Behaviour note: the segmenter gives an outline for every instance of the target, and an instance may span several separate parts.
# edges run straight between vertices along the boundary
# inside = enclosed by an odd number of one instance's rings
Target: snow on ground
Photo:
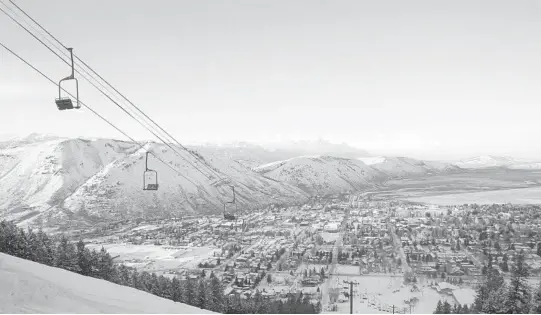
[[[101,280],[83,276],[64,270],[47,266],[0,253],[0,313],[155,313],[174,313],[178,314],[191,313],[213,313],[211,312],[158,297],[142,291]]]
[[[219,251],[218,249],[207,247],[181,247],[173,246],[151,245],[115,244],[107,244],[101,245],[89,244],[86,246],[90,249],[100,250],[102,246],[109,252],[111,256],[119,256],[116,261],[123,262],[138,269],[151,272],[195,268],[199,262],[212,256],[215,251]]]
[[[321,232],[320,234],[324,241],[327,242],[335,242],[338,238],[340,235],[339,233],[335,233]]]
[[[541,204],[541,187],[532,187],[528,188],[511,189],[479,192],[441,195],[410,198],[408,200],[416,202],[420,202],[443,205],[470,204],[474,203],[481,204],[490,204],[497,203],[502,204],[506,203],[521,204]]]
[[[347,274],[360,275],[360,268],[359,266],[347,265],[337,265],[336,273],[341,274]]]
[[[368,165],[369,165],[377,164],[385,162],[385,157],[364,157],[360,158],[356,158],[359,160]]]
[[[395,313],[405,310],[410,313],[410,305],[404,302],[414,297],[418,299],[417,303],[411,304],[411,313],[418,314],[430,314],[434,311],[439,300],[453,302],[453,296],[440,295],[436,290],[429,287],[422,281],[418,284],[420,292],[411,292],[412,287],[403,285],[403,277],[377,276],[338,276],[331,279],[332,283],[336,283],[340,288],[340,292],[349,292],[349,286],[342,281],[356,281],[360,284],[354,287],[354,313],[359,314],[373,314],[392,313],[392,306],[395,305]],[[338,313],[349,313],[350,304],[348,298],[346,301],[338,304]],[[335,313],[333,312],[325,311],[325,313]],[[363,299],[364,294],[367,298]]]

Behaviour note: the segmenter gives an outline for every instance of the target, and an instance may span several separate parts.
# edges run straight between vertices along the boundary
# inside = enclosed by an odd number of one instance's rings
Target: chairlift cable
[[[196,166],[181,155],[179,151],[174,148],[159,136],[156,133],[143,123],[133,116],[133,114],[128,111],[117,102],[104,92],[80,72],[79,70],[75,69],[76,72],[84,79],[88,82],[111,101],[118,107],[137,122],[141,125],[172,150],[191,166],[200,172],[204,176],[209,180],[209,176],[203,172]],[[47,48],[52,52],[60,59],[65,63],[70,66],[72,65],[67,61],[55,51],[52,49],[39,38],[23,25],[4,10],[0,6],[0,11],[9,17],[16,23],[26,31]],[[91,75],[83,68],[81,68],[87,75],[91,77]],[[13,12],[12,10],[3,3],[2,4],[6,7]],[[96,82],[97,82],[103,86],[97,79]],[[64,47],[66,46],[60,44]],[[46,39],[49,43],[48,39]]]
[[[117,93],[129,103],[138,111],[143,115],[174,141],[177,145],[183,149],[199,161],[220,179],[220,172],[213,169],[206,161],[202,160],[196,155],[191,152],[185,147],[176,139],[165,130],[146,114],[123,94],[120,92],[111,84],[100,75],[91,67],[78,57],[79,56],[73,55],[79,61],[109,86]],[[11,0],[7,0],[39,27],[53,39],[64,48],[67,49],[65,45],[53,35],[38,22],[34,19],[21,8]]]
[[[143,147],[147,144],[142,144],[138,142],[133,138],[110,121],[100,114],[90,106],[81,101],[80,103],[87,108],[94,114],[111,126],[121,133],[130,140],[141,148],[146,149]],[[0,41],[0,46],[7,50],[9,52],[35,71],[37,72],[43,77],[55,85],[57,85],[57,83],[41,71],[34,66],[29,62],[16,53],[1,42]],[[158,156],[152,152],[149,153],[152,155],[174,171],[180,176],[187,180],[196,186],[197,184],[177,170],[170,165]],[[62,88],[64,92],[73,97],[73,95],[64,89]]]

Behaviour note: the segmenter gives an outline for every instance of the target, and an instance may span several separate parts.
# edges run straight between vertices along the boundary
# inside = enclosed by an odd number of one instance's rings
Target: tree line
[[[178,277],[170,278],[144,271],[140,272],[133,268],[120,264],[114,264],[112,256],[102,247],[99,251],[87,249],[82,239],[74,243],[65,235],[54,237],[48,235],[41,230],[35,232],[30,228],[26,231],[11,222],[0,221],[0,252],[50,266],[60,268],[86,276],[101,279],[147,292],[157,296],[219,313],[234,314],[272,313],[285,314],[293,313],[312,314],[320,312],[320,303],[314,304],[310,302],[310,297],[299,294],[291,294],[285,299],[274,300],[264,297],[261,292],[256,291],[255,295],[243,298],[238,294],[225,295],[223,284],[213,272],[208,276],[195,275],[180,279]]]

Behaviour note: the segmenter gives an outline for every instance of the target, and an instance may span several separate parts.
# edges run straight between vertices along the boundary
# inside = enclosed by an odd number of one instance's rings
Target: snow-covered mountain
[[[324,195],[347,191],[353,191],[365,188],[374,187],[390,179],[411,176],[416,176],[459,171],[458,167],[445,163],[422,161],[400,157],[396,158],[392,157],[350,159],[327,156],[304,156],[270,163],[254,168],[254,170],[268,177],[294,185],[312,194]]]
[[[114,217],[163,217],[188,212],[220,211],[224,201],[232,199],[232,192],[227,182],[214,186],[206,176],[212,173],[184,151],[182,156],[199,169],[193,167],[167,146],[148,142],[144,149],[133,143],[102,139],[93,140],[41,137],[21,139],[3,143],[0,152],[0,217],[8,219],[14,219],[20,222],[27,219],[55,222],[61,222],[73,214],[91,219]],[[307,194],[294,186],[266,178],[237,162],[229,159],[204,152],[199,154],[218,171],[233,179],[236,188],[237,200],[240,209],[247,209],[274,203],[300,202],[306,198]],[[142,191],[146,150],[151,150],[168,165],[149,155],[149,168],[158,171],[159,191]]]
[[[326,155],[345,158],[356,158],[369,156],[369,153],[364,150],[358,149],[345,144],[335,144],[321,139],[318,141],[302,141],[290,142],[268,143],[263,145],[259,145],[246,142],[239,142],[219,145],[211,144],[195,147],[198,151],[221,155],[227,158],[232,159],[250,168],[276,161],[285,160],[301,156],[312,155]]]
[[[385,174],[389,179],[394,178],[398,178],[436,174],[441,173],[451,173],[460,171],[460,168],[454,165],[447,163],[435,161],[425,161],[402,157],[374,157],[370,158],[358,158],[362,161],[373,168]]]
[[[374,169],[358,160],[341,158],[328,156],[303,156],[281,161],[273,162],[254,168],[254,170],[266,176],[276,180],[285,182],[300,188],[311,194],[326,195],[346,191],[353,191],[368,187],[372,187],[376,184],[381,182],[385,177],[382,173]]]
[[[48,266],[0,253],[0,278],[3,282],[0,286],[0,313],[7,314],[26,313],[89,314],[96,313],[140,314],[144,313],[161,314],[209,314],[213,312],[159,297],[143,291],[94,278],[84,276],[65,270]]]
[[[484,156],[479,156],[472,158],[454,162],[454,164],[462,168],[467,169],[476,169],[496,167],[502,167],[512,169],[541,169],[541,162],[539,162],[505,156],[497,156],[488,155]]]
[[[293,155],[291,157],[318,155],[326,156],[324,155],[346,158],[355,158],[372,156],[367,151],[351,146],[345,143],[333,143],[323,139],[321,139],[314,141],[310,140],[290,141],[285,141],[265,144],[264,147],[274,150],[280,150],[288,152]]]

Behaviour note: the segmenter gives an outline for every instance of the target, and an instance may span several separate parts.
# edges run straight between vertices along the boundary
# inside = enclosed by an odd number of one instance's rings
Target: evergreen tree
[[[35,262],[40,262],[39,255],[38,257],[39,251],[39,242],[36,233],[34,233],[32,229],[28,228],[26,235],[27,235],[27,241],[28,249],[27,247],[28,255],[28,259]]]
[[[172,280],[171,286],[172,292],[172,300],[176,302],[180,302],[181,300],[182,291],[181,290],[181,286],[180,282],[177,277],[174,277]]]
[[[157,296],[161,296],[161,293],[163,292],[160,291],[159,282],[157,275],[155,273],[151,273],[153,274],[150,274],[150,280],[147,284],[147,287],[150,293]]]
[[[97,255],[97,276],[102,279],[107,280],[112,280],[114,275],[113,270],[113,262],[112,258],[108,252],[106,251],[104,247],[102,247],[100,251]]]
[[[442,309],[442,313],[445,314],[451,314],[452,310],[451,306],[446,300],[443,304]]]
[[[467,304],[464,304],[462,308],[462,310],[461,314],[470,314],[470,310]]]
[[[531,312],[535,314],[541,314],[541,281],[532,299]]]
[[[224,311],[224,302],[223,287],[221,283],[217,277],[212,273],[210,279],[210,289],[211,291],[209,303],[210,307],[207,309],[220,313]]]
[[[55,252],[53,243],[49,237],[40,229],[36,235],[38,244],[37,248],[37,252],[38,262],[48,266],[53,266],[54,262]]]
[[[90,252],[89,250],[85,248],[85,243],[81,240],[76,244],[77,256],[77,260],[81,275],[90,276],[91,274],[91,265]]]
[[[80,268],[78,264],[76,250],[74,245],[69,242],[68,238],[63,234],[60,238],[59,245],[58,243],[56,252],[55,261],[55,266],[69,271],[76,272],[80,272]]]
[[[513,314],[528,313],[529,311],[530,291],[527,282],[527,278],[529,274],[525,261],[524,253],[522,252],[515,256],[515,264],[512,269],[512,275],[506,300],[506,313]]]
[[[184,294],[183,303],[185,303],[191,305],[195,305],[196,301],[196,289],[192,279],[188,278],[185,282]]]
[[[443,305],[440,299],[437,304],[436,309],[433,314],[443,314]]]

